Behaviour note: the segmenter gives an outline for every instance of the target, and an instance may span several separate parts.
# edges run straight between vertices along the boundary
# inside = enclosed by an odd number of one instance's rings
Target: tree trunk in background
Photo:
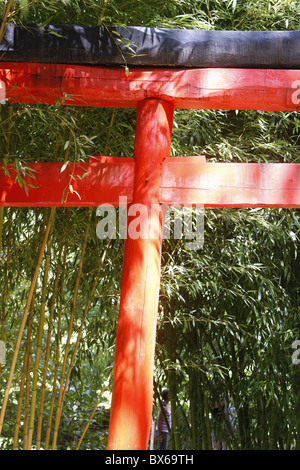
[[[168,385],[170,397],[170,401],[172,416],[172,428],[170,444],[169,448],[171,448],[174,450],[180,450],[181,448],[179,433],[178,418],[178,413],[179,413],[177,401],[177,395],[178,393],[176,377],[176,369],[171,367],[168,371]],[[176,329],[170,322],[168,325],[167,342],[167,346],[168,358],[172,365],[176,360],[176,343],[177,345],[176,336]]]
[[[294,381],[295,407],[295,416],[296,424],[295,422],[296,434],[296,444],[295,449],[300,451],[300,363],[294,366],[295,370]],[[299,317],[299,278],[297,278],[297,275],[300,271],[300,261],[298,256],[294,263],[293,270],[294,274],[295,274],[292,293],[293,304],[293,308],[295,311],[295,315]],[[298,321],[297,334],[294,340],[300,340],[300,321]],[[299,353],[296,359],[300,359]]]
[[[300,364],[294,366],[295,368],[294,382],[295,404],[295,418],[296,422],[295,424],[296,438],[296,443],[295,448],[296,450],[300,450]],[[298,335],[298,339],[300,339],[300,326],[299,324]]]
[[[295,373],[296,378],[295,383],[298,389],[298,394],[296,398],[295,410],[296,422],[296,444],[295,448],[296,450],[300,450],[300,373],[299,371],[296,375]]]
[[[238,418],[240,437],[241,447],[243,450],[247,450],[251,448],[250,444],[251,442],[250,434],[249,421],[249,408],[247,404],[244,404],[243,406],[238,409]]]
[[[263,394],[260,390],[258,393],[256,406],[257,410],[257,447],[259,450],[263,450],[267,449],[267,438],[266,431],[267,429],[266,422],[265,403],[266,405],[265,399]]]
[[[192,441],[192,450],[203,450],[211,448],[210,428],[209,417],[209,411],[207,395],[207,382],[205,373],[201,369],[203,362],[203,353],[202,351],[203,343],[199,327],[191,330],[189,334],[190,340],[195,357],[197,357],[197,363],[195,366],[191,366],[189,372],[189,389]]]
[[[199,450],[198,443],[198,428],[197,424],[198,406],[198,400],[196,382],[196,374],[194,369],[190,367],[189,372],[189,389],[190,411],[191,428],[192,434],[192,445],[191,450]]]
[[[201,434],[201,450],[211,450],[211,431],[209,411],[208,394],[206,377],[204,372],[200,371],[199,375],[200,379],[200,383],[199,394],[200,398],[199,402],[201,406],[200,418]]]

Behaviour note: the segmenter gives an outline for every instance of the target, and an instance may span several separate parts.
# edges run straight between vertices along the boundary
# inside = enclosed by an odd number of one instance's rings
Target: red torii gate
[[[31,55],[18,54],[18,47],[7,48],[0,62],[0,80],[5,87],[7,100],[11,102],[53,104],[60,98],[63,105],[75,106],[124,107],[137,108],[135,145],[133,159],[113,157],[98,157],[87,163],[70,163],[62,173],[60,162],[27,164],[35,171],[35,179],[27,176],[28,195],[18,184],[14,184],[16,168],[13,164],[6,165],[9,175],[2,170],[0,174],[0,206],[97,206],[101,204],[118,205],[121,196],[126,197],[128,204],[141,203],[149,210],[144,213],[148,229],[146,239],[126,239],[115,357],[115,365],[108,449],[147,449],[152,413],[153,389],[153,368],[160,273],[161,247],[163,220],[159,205],[200,205],[206,207],[300,207],[300,164],[266,163],[206,163],[203,157],[170,158],[170,147],[174,109],[256,109],[268,111],[299,110],[300,70],[294,69],[299,63],[297,58],[287,53],[287,67],[282,61],[277,45],[268,45],[263,60],[254,62],[241,54],[241,45],[229,64],[218,60],[204,68],[202,58],[201,65],[187,64],[190,68],[175,68],[166,62],[165,68],[154,68],[157,64],[143,59],[145,66],[141,68],[138,62],[128,69],[111,67],[116,63],[86,65],[71,63],[51,63],[51,57],[37,54],[38,45]],[[274,47],[280,60],[273,66],[267,61]],[[63,193],[71,181],[74,191]],[[239,59],[240,67],[229,67]],[[210,32],[217,41],[219,32]],[[37,188],[29,187],[30,183],[38,184]],[[86,176],[73,180],[73,175]],[[158,209],[149,211],[152,204]],[[248,62],[252,68],[242,66]],[[183,50],[190,47],[181,44]]]

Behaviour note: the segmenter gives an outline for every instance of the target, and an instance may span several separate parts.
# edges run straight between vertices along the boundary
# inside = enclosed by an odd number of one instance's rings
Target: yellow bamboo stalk
[[[0,252],[2,248],[2,238],[3,224],[4,212],[4,208],[2,205],[0,208]]]
[[[4,338],[4,327],[5,311],[7,291],[8,281],[8,271],[10,255],[10,244],[12,221],[12,217],[10,217],[9,231],[8,238],[7,258],[6,267],[4,286],[2,298],[2,305],[1,328],[1,334],[0,338],[3,342]],[[8,154],[11,131],[11,126],[12,106],[8,106],[8,117],[6,135],[5,152],[5,156],[9,155]],[[2,249],[2,237],[3,227],[4,211],[4,207],[0,207],[0,253]],[[1,363],[0,365],[0,373],[1,371]]]
[[[109,384],[111,377],[113,373],[113,370],[112,370],[109,376],[102,389],[99,397],[95,406],[88,422],[77,445],[76,450],[78,450],[86,433],[91,422],[99,404],[104,393],[106,389]]]
[[[42,342],[44,326],[45,314],[46,298],[48,279],[50,260],[52,237],[53,224],[52,223],[51,232],[47,244],[47,250],[45,262],[43,283],[42,290],[41,301],[40,316],[37,339],[37,343],[36,348],[34,369],[31,402],[30,416],[29,420],[28,437],[28,450],[32,449],[31,448],[34,428],[34,422],[36,407],[37,392],[38,384],[39,366],[42,346]]]
[[[33,295],[29,312],[27,328],[27,334],[26,345],[27,349],[26,351],[27,355],[26,372],[26,382],[25,397],[24,414],[23,437],[23,449],[27,450],[28,423],[29,415],[30,392],[31,390],[30,381],[31,383],[30,367],[31,363],[32,343],[32,327],[34,308],[35,303],[36,289]]]
[[[31,301],[37,280],[45,249],[47,241],[53,221],[54,213],[55,208],[51,208],[50,214],[45,232],[44,233],[43,241],[39,253],[38,258],[33,277],[29,291],[28,296],[20,326],[17,338],[14,352],[5,392],[1,410],[0,415],[0,433],[1,435],[7,404],[10,391],[14,372],[20,347],[20,346],[23,333],[26,323]]]
[[[18,448],[18,438],[20,425],[22,408],[23,396],[24,390],[24,386],[26,375],[26,358],[24,358],[23,370],[22,371],[21,378],[19,395],[18,400],[18,405],[17,409],[16,422],[14,432],[13,450],[17,450]]]
[[[53,437],[52,446],[52,450],[56,449],[57,438],[58,434],[58,430],[62,412],[63,400],[64,383],[64,379],[69,351],[73,325],[77,296],[82,270],[83,261],[86,247],[90,223],[92,214],[92,210],[90,210],[89,218],[87,226],[85,232],[83,242],[82,250],[77,274],[75,284],[72,303],[71,310],[67,339],[64,354],[64,356],[61,373],[60,387],[57,406]]]
[[[12,6],[12,0],[8,0],[8,3],[7,3],[3,18],[0,28],[0,43],[2,39],[5,31],[6,22],[10,12],[10,10]]]
[[[108,149],[109,141],[111,134],[112,128],[115,120],[116,114],[116,109],[114,109],[112,113],[112,114],[108,130],[107,137],[104,149],[103,155],[106,155]]]
[[[59,252],[57,266],[54,283],[53,292],[49,314],[48,328],[46,345],[46,349],[44,365],[42,382],[40,403],[38,420],[37,433],[36,446],[36,450],[40,450],[42,429],[43,413],[45,396],[47,372],[48,368],[48,364],[50,353],[51,340],[52,328],[53,317],[56,300],[56,293],[58,285],[60,266],[62,247]]]
[[[35,359],[33,378],[32,390],[31,403],[29,423],[28,434],[28,441],[27,445],[29,450],[31,449],[33,433],[34,429],[34,423],[36,407],[37,392],[38,386],[39,366],[42,346],[42,342],[44,326],[45,315],[46,297],[48,278],[50,259],[50,252],[51,248],[52,236],[50,236],[48,241],[44,272],[41,301],[40,315],[38,331],[37,340]]]
[[[24,387],[26,379],[26,376],[28,364],[28,351],[25,351],[23,366],[22,372],[18,399],[18,404],[16,418],[16,422],[14,432],[13,450],[18,450],[18,442],[20,425],[21,419],[22,407],[24,392]]]
[[[108,241],[105,249],[102,255],[93,283],[92,287],[85,309],[82,319],[80,327],[78,332],[76,341],[71,359],[68,371],[65,382],[63,394],[63,402],[64,400],[67,389],[69,380],[74,362],[77,351],[81,336],[82,331],[87,314],[93,297],[94,291],[98,282],[101,270],[103,266],[108,249],[112,239],[113,231]]]
[[[99,27],[101,25],[103,21],[104,15],[108,0],[103,0],[102,7],[99,18],[98,19],[98,23]]]
[[[8,234],[7,249],[6,267],[5,272],[5,276],[3,289],[2,298],[2,304],[1,325],[1,331],[0,338],[3,342],[4,340],[5,318],[6,300],[7,296],[8,282],[8,276],[10,257],[10,245],[11,237],[12,221],[12,217],[10,217],[9,230]],[[0,375],[1,373],[1,363],[0,365]]]
[[[14,431],[14,435],[13,450],[18,450],[18,446],[19,432],[21,421],[22,406],[23,400],[25,383],[26,383],[25,408],[24,415],[24,433],[23,440],[27,442],[28,413],[29,394],[30,390],[29,384],[30,378],[30,365],[32,336],[32,324],[33,314],[35,299],[35,292],[34,292],[30,308],[27,325],[27,330],[26,347],[24,357],[19,394],[15,428]]]
[[[23,437],[23,449],[26,450],[28,449],[28,436],[29,418],[30,408],[31,386],[31,365],[32,343],[32,330],[34,310],[36,294],[36,285],[35,288],[30,307],[28,320],[27,327],[27,343],[26,341],[28,357],[26,373],[26,386],[25,399],[24,414]],[[41,232],[43,236],[45,228],[45,213],[43,219],[41,223]],[[38,213],[36,210],[35,214],[36,218],[36,225],[39,223],[38,218]],[[41,247],[41,241],[39,244],[39,251]],[[34,270],[33,268],[32,274],[33,276]]]
[[[56,354],[54,372],[52,391],[48,421],[45,442],[45,450],[48,450],[50,437],[51,427],[52,420],[55,400],[56,392],[56,388],[58,372],[59,365],[60,351],[60,346],[59,342],[61,325],[62,303],[64,288],[64,281],[66,266],[67,244],[64,246],[63,269],[60,282],[61,282],[60,287],[60,301],[58,314],[57,325],[57,339]]]
[[[29,425],[30,409],[31,387],[31,374],[30,367],[32,348],[32,324],[34,308],[35,302],[36,290],[35,290],[30,311],[28,322],[28,334],[29,338],[27,347],[29,352],[28,365],[26,379],[27,379],[26,386],[26,394],[24,416],[24,421],[23,446],[24,450],[28,450],[28,443]],[[45,214],[41,226],[41,231],[45,230]],[[36,211],[36,225],[38,222],[38,214]],[[52,227],[50,232],[52,234]]]

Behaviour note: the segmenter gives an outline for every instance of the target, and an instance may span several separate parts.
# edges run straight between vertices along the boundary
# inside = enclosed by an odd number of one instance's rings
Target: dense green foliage
[[[158,390],[167,384],[171,391],[174,433],[171,446],[178,449],[210,449],[210,425],[209,402],[212,395],[230,393],[236,410],[237,431],[230,442],[234,449],[300,449],[300,364],[292,363],[293,341],[300,340],[299,299],[300,262],[298,253],[300,229],[299,210],[291,209],[206,209],[204,216],[204,246],[197,251],[186,250],[184,240],[165,239],[163,243],[162,273],[155,366],[155,386]],[[43,416],[41,427],[41,449],[47,447],[47,430],[52,411],[51,400],[54,404],[49,445],[51,449],[59,393],[70,372],[57,439],[57,448],[75,449],[91,417],[91,422],[80,445],[80,449],[102,449],[106,447],[114,350],[123,255],[123,240],[101,241],[96,236],[96,210],[73,208],[56,210],[21,342],[0,439],[0,448],[26,447],[29,416],[32,412],[34,371],[38,373],[32,449],[37,445],[39,415]],[[299,29],[300,3],[287,0],[278,1],[136,0],[20,0],[0,3],[0,15],[17,24],[29,22],[115,25],[123,24],[179,28],[260,30]],[[10,103],[0,107],[0,152],[3,163],[17,161],[20,169],[17,184],[22,184],[22,176],[29,161],[87,161],[90,155],[132,156],[135,130],[135,110],[78,108]],[[300,118],[298,112],[282,113],[176,110],[174,119],[171,156],[206,154],[209,161],[300,162],[299,134]],[[50,209],[6,208],[0,212],[1,241],[0,264],[1,291],[0,306],[0,338],[5,341],[7,353],[5,365],[0,366],[0,398],[4,396],[18,334]],[[154,420],[158,409],[158,399],[154,395]],[[62,368],[65,351],[67,360],[65,374]],[[22,404],[20,418],[17,413],[18,401]],[[42,340],[39,346],[39,323]]]

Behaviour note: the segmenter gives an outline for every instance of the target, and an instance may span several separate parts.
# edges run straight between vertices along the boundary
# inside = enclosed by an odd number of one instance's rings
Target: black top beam
[[[0,46],[0,61],[38,62],[108,66],[123,65],[146,67],[222,67],[255,68],[300,68],[300,31],[219,31],[167,29],[162,28],[124,27],[103,28],[94,26],[56,25],[48,25],[41,27],[37,25],[29,25],[23,28],[8,24]]]

